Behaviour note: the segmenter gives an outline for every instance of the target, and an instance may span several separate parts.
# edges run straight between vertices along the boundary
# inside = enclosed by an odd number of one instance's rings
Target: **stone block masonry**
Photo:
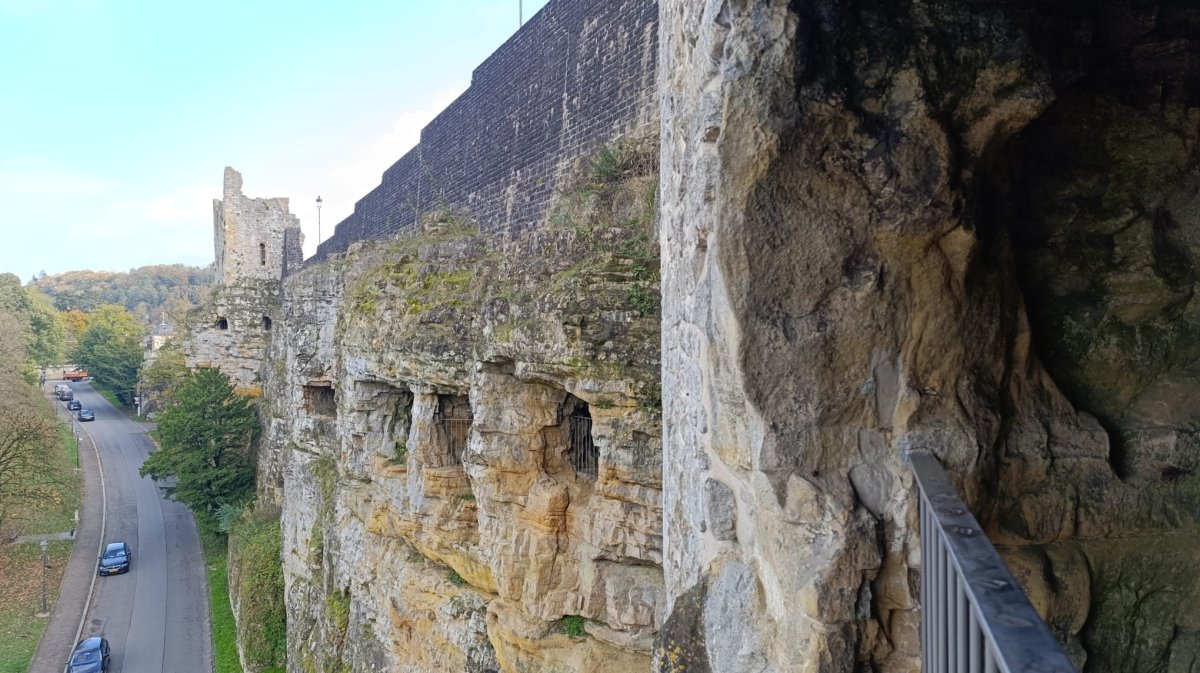
[[[334,235],[320,245],[311,262],[345,250],[355,241],[384,238],[416,227],[423,213],[450,210],[471,217],[485,233],[516,233],[542,222],[560,179],[578,159],[623,136],[657,135],[657,106],[655,98],[658,3],[654,0],[553,0],[475,70],[470,88],[421,131],[421,142],[384,173],[381,184],[357,202],[354,213],[337,225]]]
[[[228,287],[247,281],[278,281],[291,270],[295,270],[300,263],[302,238],[298,219],[288,211],[288,198],[249,198],[242,193],[242,177],[235,169],[227,167],[224,174],[223,200],[213,200],[214,234],[217,277],[218,283]]]
[[[288,198],[249,198],[242,193],[242,177],[235,169],[227,167],[224,173],[223,200],[213,200],[214,236],[218,287],[208,302],[191,313],[184,351],[188,367],[217,366],[244,392],[255,392],[259,387],[262,362],[271,329],[278,310],[280,283],[283,277],[300,268],[302,236],[297,218],[288,211]]]

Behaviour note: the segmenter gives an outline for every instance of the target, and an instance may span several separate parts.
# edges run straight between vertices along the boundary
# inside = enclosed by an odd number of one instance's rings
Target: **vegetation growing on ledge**
[[[585,621],[583,617],[579,615],[566,615],[560,621],[560,626],[563,632],[568,636],[574,638],[581,638],[586,636],[585,626]]]
[[[345,308],[339,317],[338,339],[358,343],[379,353],[395,348],[436,358],[458,358],[479,348],[518,352],[538,343],[560,343],[565,351],[547,354],[546,367],[574,376],[636,380],[641,406],[657,405],[657,377],[647,373],[656,369],[660,305],[659,258],[655,228],[657,201],[657,145],[653,140],[607,145],[579,164],[573,176],[563,180],[547,223],[509,241],[483,236],[459,216],[442,212],[428,214],[422,224],[426,231],[366,247],[345,262],[348,273]],[[386,332],[378,328],[381,320],[388,324]]]
[[[340,589],[330,589],[326,594],[326,607],[329,624],[333,629],[334,642],[339,650],[344,646],[349,623],[351,596],[348,590]]]
[[[240,640],[247,666],[257,669],[286,666],[286,609],[284,601],[284,582],[281,562],[281,531],[278,511],[273,509],[259,509],[249,512],[234,523],[230,530],[229,541],[235,593],[238,598],[240,622],[244,625],[240,632]]]

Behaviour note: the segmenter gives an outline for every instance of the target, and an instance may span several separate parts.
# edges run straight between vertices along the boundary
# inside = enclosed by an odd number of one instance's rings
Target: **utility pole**
[[[523,25],[523,0],[518,0],[518,29]]]

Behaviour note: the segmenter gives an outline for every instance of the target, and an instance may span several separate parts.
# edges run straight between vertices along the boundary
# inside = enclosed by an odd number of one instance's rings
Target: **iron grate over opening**
[[[446,445],[453,463],[460,466],[463,462],[463,457],[468,443],[472,418],[444,418],[439,421],[446,439]]]
[[[568,453],[570,457],[570,461],[577,475],[583,475],[595,479],[598,474],[598,449],[593,441],[591,432],[592,420],[589,416],[581,415],[570,416],[569,423],[569,446]]]

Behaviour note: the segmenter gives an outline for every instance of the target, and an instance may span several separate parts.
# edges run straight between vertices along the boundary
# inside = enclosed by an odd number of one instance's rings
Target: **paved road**
[[[93,409],[97,420],[82,425],[95,441],[103,465],[107,498],[106,541],[125,540],[134,551],[130,573],[98,578],[82,636],[103,635],[112,643],[112,671],[123,673],[212,673],[211,637],[207,601],[207,583],[199,539],[192,516],[183,505],[163,499],[153,480],[138,475],[138,468],[153,447],[143,428],[112,407],[86,383],[70,384],[84,408]]]

